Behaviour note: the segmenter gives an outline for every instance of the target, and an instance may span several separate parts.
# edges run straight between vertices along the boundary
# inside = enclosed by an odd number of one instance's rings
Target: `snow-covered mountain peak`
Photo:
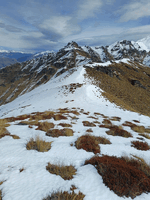
[[[144,51],[145,49],[148,53],[150,50],[150,36],[148,36],[144,38],[137,41],[137,42]]]
[[[81,47],[74,41],[70,42],[63,48],[66,50],[77,49],[81,49]]]

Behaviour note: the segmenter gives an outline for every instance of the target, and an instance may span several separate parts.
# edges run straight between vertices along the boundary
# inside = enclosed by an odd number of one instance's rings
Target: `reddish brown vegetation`
[[[84,136],[79,137],[76,142],[75,145],[77,149],[83,149],[89,152],[92,152],[96,154],[96,153],[100,153],[100,147],[97,141],[96,141],[94,136],[86,135],[82,135]]]
[[[104,119],[102,122],[103,124],[108,125],[112,125],[111,121],[107,119]]]
[[[110,129],[110,130],[105,132],[109,135],[117,136],[120,136],[128,138],[128,137],[132,137],[132,135],[127,131],[122,129],[122,127],[114,126],[109,126],[111,127],[106,127]]]
[[[50,130],[45,134],[48,136],[54,137],[65,136],[73,136],[73,130],[71,129],[66,128],[62,129],[54,129]]]
[[[79,137],[76,142],[75,145],[77,149],[83,149],[89,152],[92,152],[96,154],[96,153],[100,153],[100,148],[99,144],[101,143],[102,144],[111,144],[109,140],[105,138],[101,137],[97,137],[90,135],[84,135],[80,137]]]
[[[143,172],[139,161],[127,161],[123,158],[121,158],[106,156],[100,157],[96,156],[86,161],[85,164],[91,164],[97,168],[98,173],[102,176],[104,184],[112,190],[118,195],[120,196],[124,196],[134,198],[138,195],[142,194],[144,192],[150,192],[150,178]]]
[[[134,141],[130,142],[133,144],[131,146],[139,150],[145,150],[145,151],[150,149],[150,147],[147,142]]]
[[[43,199],[44,200],[84,200],[82,199],[86,196],[84,195],[80,192],[77,194],[73,191],[72,193],[64,192],[59,192],[51,194],[51,196],[49,196]]]
[[[63,127],[72,127],[72,125],[65,123],[59,123],[58,125],[62,126]]]
[[[67,117],[60,114],[57,114],[53,116],[54,120],[57,120],[55,121],[60,120],[66,120],[67,118]]]
[[[88,121],[84,121],[82,122],[84,126],[93,127],[97,126],[93,123]]]
[[[93,130],[91,129],[87,129],[86,132],[93,132]]]
[[[110,120],[115,121],[120,121],[122,119],[120,117],[114,116],[110,118]]]
[[[43,122],[38,122],[37,126],[38,124],[38,128],[35,130],[38,130],[45,131],[45,132],[52,128],[54,128],[54,124],[53,123]]]

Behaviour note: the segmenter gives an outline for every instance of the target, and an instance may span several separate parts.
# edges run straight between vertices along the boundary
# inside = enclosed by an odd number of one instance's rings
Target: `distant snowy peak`
[[[47,55],[46,56],[49,54],[54,53],[53,49],[52,51],[45,51],[34,54],[33,58],[34,57],[39,57]]]
[[[150,50],[150,36],[146,37],[142,39],[137,41],[136,44],[137,42],[142,49],[147,51],[148,53]]]
[[[69,42],[66,46],[64,46],[63,50],[68,51],[74,49],[81,49],[81,48],[76,42],[72,41],[73,42]]]

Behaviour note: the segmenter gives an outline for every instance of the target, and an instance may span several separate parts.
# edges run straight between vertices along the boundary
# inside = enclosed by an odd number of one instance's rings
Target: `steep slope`
[[[0,68],[2,68],[6,66],[10,66],[9,65],[19,62],[15,59],[13,58],[6,58],[2,57],[1,59],[0,57]]]
[[[113,200],[129,199],[133,198],[136,200],[149,200],[150,196],[149,185],[149,175],[150,167],[147,163],[149,162],[149,149],[150,143],[148,135],[144,132],[150,132],[149,122],[150,118],[131,111],[124,110],[112,103],[107,99],[103,97],[103,91],[98,84],[96,87],[96,76],[87,70],[94,70],[99,77],[99,71],[109,81],[109,77],[114,80],[125,81],[128,77],[123,78],[124,68],[131,67],[136,64],[125,60],[112,63],[112,68],[110,62],[81,65],[82,61],[80,59],[80,66],[74,66],[58,76],[53,76],[53,78],[29,92],[18,97],[10,103],[0,106],[0,121],[2,129],[0,133],[0,171],[0,188],[4,200],[27,200],[47,200],[51,198],[66,199],[68,194],[62,198],[60,193],[65,191],[71,194],[76,193],[72,198],[78,198],[77,194],[80,190],[80,199],[89,200],[97,200],[102,199]],[[92,163],[94,158],[101,159],[100,163],[96,160]],[[141,74],[142,66],[137,66]],[[133,69],[131,69],[133,77],[135,75]],[[147,149],[141,146],[147,144]],[[117,68],[121,72],[118,74]],[[127,156],[122,158],[123,154]],[[107,176],[104,174],[107,170]]]
[[[137,42],[141,48],[143,48],[144,51],[145,49],[148,53],[150,50],[150,36],[145,37],[147,38],[143,38],[137,41]]]

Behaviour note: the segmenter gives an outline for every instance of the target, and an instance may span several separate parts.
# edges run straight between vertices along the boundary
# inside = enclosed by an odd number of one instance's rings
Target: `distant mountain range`
[[[51,52],[52,51],[47,51],[33,54],[33,53],[18,52],[14,51],[0,50],[0,68],[2,68],[9,65],[19,62],[24,62],[31,59],[38,57],[40,57],[47,54]]]
[[[138,42],[124,40],[113,43],[112,45],[106,46],[89,47],[89,46],[82,47],[82,50],[94,56],[96,60],[101,61],[99,62],[104,62],[112,60],[116,60],[124,58],[130,58],[130,59],[139,61],[146,65],[150,66],[150,36],[147,37],[142,39],[137,41]],[[30,53],[18,52],[14,51],[0,50],[0,68],[13,64],[17,62],[25,62],[25,61],[44,56],[55,52],[53,51],[45,51],[33,54],[34,53]]]

